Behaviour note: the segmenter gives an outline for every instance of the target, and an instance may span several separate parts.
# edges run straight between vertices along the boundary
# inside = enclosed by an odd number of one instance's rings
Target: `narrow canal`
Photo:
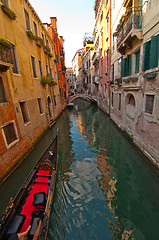
[[[121,133],[106,114],[101,111],[96,105],[82,99],[74,100],[75,105],[73,109],[67,110],[59,117],[57,122],[52,129],[47,131],[36,145],[34,149],[20,166],[0,188],[0,214],[1,216],[10,197],[14,196],[31,169],[44,151],[52,141],[56,133],[56,129],[59,129],[58,147],[59,159],[59,165],[56,188],[49,227],[48,240],[79,240],[91,239],[96,240],[113,239],[118,240],[122,239],[151,240],[159,240],[158,228],[159,220],[159,177],[148,165],[144,157]]]

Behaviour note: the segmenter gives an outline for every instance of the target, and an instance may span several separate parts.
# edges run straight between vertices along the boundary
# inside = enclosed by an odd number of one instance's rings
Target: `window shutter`
[[[143,71],[145,71],[149,69],[150,67],[150,49],[151,41],[147,41],[149,42],[145,42],[143,48],[144,46],[143,53]]]
[[[135,73],[139,73],[140,61],[140,51],[136,53],[136,57],[135,66]]]
[[[131,75],[131,55],[128,55],[128,67],[127,65],[128,69],[128,73],[127,76]]]
[[[127,59],[123,58],[122,59],[122,77],[125,77],[125,60]]]
[[[156,36],[152,36],[151,40],[150,53],[150,68],[154,68],[158,66],[158,35]]]

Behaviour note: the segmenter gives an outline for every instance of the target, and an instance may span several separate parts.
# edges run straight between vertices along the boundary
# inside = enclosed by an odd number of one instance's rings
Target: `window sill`
[[[19,73],[13,73],[13,76],[21,77],[21,74]]]
[[[8,145],[7,143],[6,146],[8,150],[10,148],[18,142],[19,142],[19,137],[18,139]]]
[[[24,125],[25,127],[31,124],[31,122],[26,122],[28,123],[24,123]]]

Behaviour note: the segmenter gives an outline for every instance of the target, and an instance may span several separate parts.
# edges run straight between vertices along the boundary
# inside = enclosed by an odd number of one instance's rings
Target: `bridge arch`
[[[81,98],[89,100],[92,102],[96,103],[97,102],[95,98],[88,94],[76,94],[72,96],[70,96],[67,100],[68,104],[69,103],[78,98]]]

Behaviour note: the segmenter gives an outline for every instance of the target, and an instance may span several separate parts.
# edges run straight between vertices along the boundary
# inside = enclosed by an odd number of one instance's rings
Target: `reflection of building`
[[[81,135],[85,133],[85,127],[84,126],[82,117],[80,113],[76,116],[76,121],[77,127],[79,131],[79,132]]]
[[[31,146],[44,131],[58,116],[62,110],[62,101],[59,96],[59,86],[57,68],[53,58],[55,55],[55,44],[50,37],[45,27],[42,23],[29,1],[0,1],[0,20],[1,24],[0,39],[0,144],[0,177],[10,170],[20,157],[21,157],[28,151]]]

